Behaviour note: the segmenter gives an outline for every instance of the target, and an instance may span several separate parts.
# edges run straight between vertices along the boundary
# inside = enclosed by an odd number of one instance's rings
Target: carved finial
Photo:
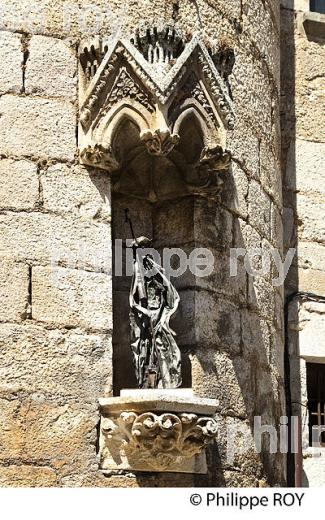
[[[144,24],[138,28],[136,35],[130,40],[149,63],[159,69],[167,69],[171,67],[183,51],[185,46],[182,34],[180,30],[171,25],[151,26]]]
[[[146,145],[148,152],[152,155],[160,156],[164,156],[168,155],[179,142],[180,138],[178,134],[173,134],[167,129],[158,129],[153,132],[149,129],[143,131],[140,136],[141,141]]]

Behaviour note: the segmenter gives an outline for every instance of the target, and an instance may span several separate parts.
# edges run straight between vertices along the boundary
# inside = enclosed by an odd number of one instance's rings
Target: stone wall
[[[272,286],[272,272],[252,278],[240,265],[237,279],[229,278],[229,247],[282,249],[282,194],[280,168],[280,127],[279,123],[280,59],[279,49],[280,33],[278,1],[222,0],[128,1],[111,0],[99,31],[92,16],[83,11],[90,2],[34,1],[3,1],[1,5],[0,40],[4,55],[0,65],[0,124],[1,226],[1,290],[5,303],[0,325],[1,345],[1,404],[0,485],[86,486],[189,486],[193,485],[250,486],[283,484],[286,480],[283,455],[269,455],[265,441],[262,456],[255,453],[252,445],[232,461],[227,460],[226,426],[235,429],[236,445],[243,445],[242,436],[252,432],[254,416],[262,416],[262,422],[277,426],[284,409],[283,362],[283,296],[281,288]],[[113,475],[107,479],[98,473],[96,457],[97,398],[112,392],[111,334],[112,330],[110,182],[107,175],[79,166],[76,152],[78,107],[77,56],[79,40],[86,32],[108,34],[119,31],[127,36],[135,30],[142,19],[174,21],[188,34],[201,30],[210,46],[224,40],[235,49],[235,65],[230,80],[236,121],[234,130],[227,132],[227,146],[233,155],[232,172],[226,180],[221,204],[197,204],[194,225],[197,240],[213,249],[216,260],[216,272],[195,295],[195,345],[184,345],[192,367],[192,385],[197,395],[219,399],[221,428],[217,449],[212,447],[208,454],[209,473],[205,476],[163,474]],[[107,2],[97,0],[94,5],[107,10]],[[188,328],[185,308],[181,327]]]
[[[322,296],[324,302],[325,288],[325,246],[324,223],[325,213],[324,168],[323,159],[325,151],[324,117],[325,95],[325,65],[324,44],[303,20],[314,17],[309,14],[309,2],[304,0],[294,1],[282,1],[281,21],[282,39],[282,117],[284,221],[284,243],[285,251],[290,247],[298,249],[286,283],[287,295],[301,291]],[[304,485],[317,485],[324,484],[325,461],[324,454],[319,457],[311,458],[311,452],[308,446],[308,425],[306,377],[306,360],[325,364],[325,343],[322,331],[325,325],[325,303],[304,301],[298,298],[290,306],[289,316],[292,394],[294,403],[293,412],[302,416],[303,429],[304,469]],[[325,29],[325,16],[322,16],[323,33]],[[296,403],[302,403],[302,408]]]

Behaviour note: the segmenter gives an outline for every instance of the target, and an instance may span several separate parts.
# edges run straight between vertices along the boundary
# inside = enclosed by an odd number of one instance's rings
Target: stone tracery
[[[109,44],[98,39],[84,46],[80,58],[82,79],[79,138],[80,159],[81,163],[102,168],[114,174],[113,183],[114,189],[119,191],[127,181],[129,194],[152,201],[169,198],[175,193],[179,196],[191,193],[214,197],[219,195],[218,171],[225,170],[225,162],[215,161],[213,168],[209,167],[210,175],[202,154],[211,154],[218,146],[222,150],[225,146],[226,131],[234,126],[234,116],[227,88],[200,36],[195,34],[190,42],[186,42],[178,30],[168,27],[141,28],[130,41],[123,39]],[[159,187],[139,191],[139,178],[146,185],[150,175],[159,180],[169,175],[173,189],[168,193],[159,192]],[[192,145],[197,154],[189,159],[186,149]],[[132,146],[126,146],[125,141],[132,142]],[[220,152],[229,158],[229,152]],[[186,142],[188,136],[192,142]]]

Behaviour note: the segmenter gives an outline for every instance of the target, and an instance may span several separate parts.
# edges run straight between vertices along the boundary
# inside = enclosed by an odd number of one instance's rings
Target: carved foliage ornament
[[[180,138],[178,134],[171,134],[169,130],[167,129],[164,130],[158,129],[153,132],[149,129],[143,131],[140,136],[140,140],[145,144],[149,154],[159,156],[164,156],[169,154],[179,142]]]
[[[205,147],[202,152],[199,160],[194,168],[194,174],[189,182],[188,181],[187,187],[190,193],[204,195],[209,197],[213,197],[219,200],[221,190],[223,185],[223,181],[220,177],[220,175],[223,171],[227,171],[231,162],[231,155],[229,150],[224,150],[219,144],[212,147]]]
[[[101,424],[101,432],[107,448],[114,451],[114,445],[123,449],[127,458],[141,457],[146,464],[157,471],[165,471],[176,462],[180,463],[186,459],[190,459],[194,456],[202,452],[209,443],[213,442],[217,435],[217,422],[211,417],[204,417],[191,413],[169,413],[157,414],[150,412],[139,414],[132,412],[123,412],[116,417],[103,417]]]
[[[81,158],[85,164],[92,166],[99,167],[113,171],[117,169],[119,165],[114,156],[111,146],[105,147],[100,144],[96,144],[93,146],[90,145],[83,149],[80,154]]]

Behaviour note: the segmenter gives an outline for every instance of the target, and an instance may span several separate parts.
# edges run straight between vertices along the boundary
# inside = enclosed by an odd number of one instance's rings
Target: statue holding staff
[[[169,326],[170,319],[177,310],[179,303],[179,295],[166,275],[163,268],[155,262],[151,254],[143,254],[142,248],[149,246],[151,241],[145,237],[135,238],[131,222],[126,209],[126,220],[130,224],[133,241],[133,275],[129,298],[130,306],[131,344],[137,380],[139,388],[178,388],[181,384],[181,358],[179,349],[175,340],[175,334]]]

